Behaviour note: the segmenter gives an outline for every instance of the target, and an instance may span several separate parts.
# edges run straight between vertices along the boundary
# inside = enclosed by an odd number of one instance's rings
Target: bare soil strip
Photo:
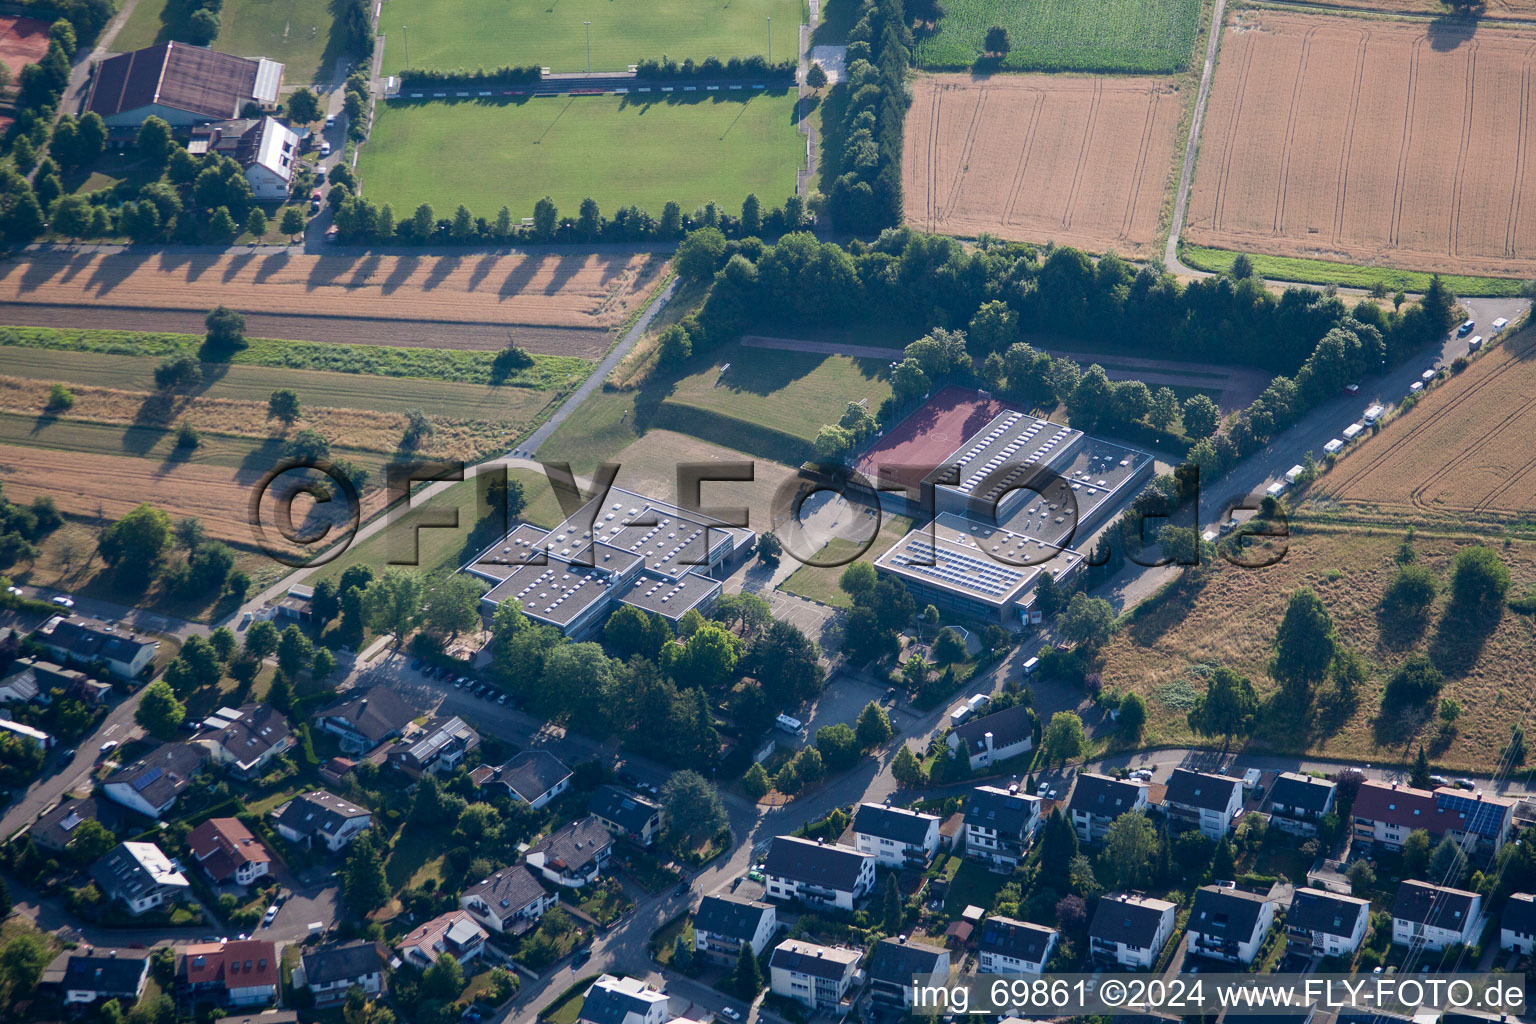
[[[1419,270],[1524,277],[1536,274],[1536,217],[1521,209],[1523,174],[1534,134],[1526,130],[1536,63],[1536,30],[1451,22],[1391,21],[1250,8],[1228,18],[1184,232],[1187,241],[1215,247]]]
[[[42,252],[0,265],[0,302],[200,313],[221,304],[252,314],[341,319],[374,323],[414,322],[419,329],[439,324],[495,325],[504,329],[518,326],[608,331],[622,323],[660,276],[666,260],[646,253],[573,251],[512,254],[315,256],[307,254],[99,253]]]

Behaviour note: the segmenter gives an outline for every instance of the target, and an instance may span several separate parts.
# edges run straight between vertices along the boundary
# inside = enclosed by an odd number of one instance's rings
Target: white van
[[[1024,662],[1022,669],[1024,676],[1032,676],[1038,670],[1039,664],[1039,658],[1036,656],[1032,656]]]
[[[797,735],[801,732],[803,725],[801,721],[786,714],[781,714],[777,716],[776,722],[777,728],[792,735]]]
[[[976,694],[969,698],[967,702],[973,713],[980,714],[983,710],[990,702],[990,697],[986,694]]]

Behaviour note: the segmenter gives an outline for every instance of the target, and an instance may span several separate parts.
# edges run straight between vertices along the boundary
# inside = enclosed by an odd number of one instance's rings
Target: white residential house
[[[1102,841],[1113,821],[1125,813],[1146,810],[1148,806],[1148,786],[1142,782],[1115,779],[1095,773],[1080,773],[1077,777],[1068,805],[1068,810],[1072,824],[1081,842],[1091,844]]]
[[[1099,901],[1089,928],[1090,954],[1095,961],[1135,969],[1146,969],[1153,966],[1173,932],[1177,908],[1175,903],[1134,893],[1119,892],[1104,895]]]
[[[946,739],[949,749],[955,752],[965,742],[972,771],[979,771],[1032,750],[1035,720],[1033,712],[1029,706],[1021,704],[996,713],[969,720],[951,730]]]
[[[1528,893],[1513,893],[1505,905],[1501,920],[1500,949],[1511,950],[1530,955],[1536,948],[1536,895]]]
[[[1370,903],[1366,900],[1315,889],[1296,889],[1285,922],[1290,946],[1315,955],[1352,957],[1360,948],[1369,927]]]
[[[1440,951],[1451,945],[1472,944],[1477,940],[1482,923],[1482,898],[1479,894],[1409,879],[1400,885],[1393,907],[1393,943],[1431,951]]]
[[[577,1020],[586,1024],[666,1024],[670,999],[665,993],[650,986],[640,979],[603,974],[588,988]]]
[[[793,900],[811,904],[826,904],[845,910],[853,910],[856,902],[874,889],[876,859],[867,853],[848,847],[789,836],[774,837],[765,861],[766,894],[770,899]]]
[[[737,963],[743,944],[750,945],[754,956],[761,956],[777,927],[777,911],[773,905],[729,895],[708,895],[703,897],[694,916],[695,950],[698,955],[718,966],[733,968]]]
[[[900,869],[924,870],[938,849],[940,817],[876,803],[862,803],[855,814],[853,824],[856,846],[861,851],[875,857],[879,866]]]
[[[1040,974],[1056,948],[1059,938],[1058,932],[1054,929],[1001,916],[991,916],[983,920],[977,944],[979,972],[987,974]]]
[[[485,927],[499,934],[515,935],[534,927],[548,909],[559,902],[558,892],[547,891],[527,865],[521,864],[499,870],[480,882],[465,889],[461,896],[461,906]]]
[[[1252,963],[1274,919],[1275,903],[1267,897],[1225,886],[1208,885],[1199,889],[1187,923],[1188,953],[1247,966]]]
[[[854,980],[862,954],[861,950],[823,946],[798,940],[787,940],[775,948],[770,960],[770,990],[777,995],[796,1000],[812,1011],[836,1016]]]
[[[57,615],[45,622],[34,635],[35,639],[59,659],[85,665],[104,664],[112,675],[124,680],[136,680],[152,663],[159,646],[159,642],[99,620],[81,616]]]
[[[992,786],[980,786],[971,791],[965,809],[965,858],[988,864],[992,870],[1010,872],[1022,862],[1041,823],[1041,798],[1021,792],[1015,793]]]
[[[318,841],[332,852],[340,851],[371,824],[371,812],[323,789],[296,796],[289,803],[273,811],[278,833],[288,840],[309,847]]]
[[[557,830],[528,850],[525,861],[530,868],[541,873],[544,879],[557,886],[565,888],[579,888],[596,880],[608,864],[613,848],[613,836],[595,816],[589,815]]]
[[[302,954],[300,968],[294,971],[292,982],[295,987],[308,988],[313,996],[317,1007],[335,1006],[344,1002],[350,987],[359,987],[368,997],[378,996],[386,990],[383,959],[374,943],[359,940],[341,944],[321,947]]]
[[[175,902],[190,893],[190,882],[182,872],[180,864],[168,857],[153,843],[127,842],[120,845],[92,866],[91,874],[97,885],[108,899],[122,900],[130,913],[136,916]]]
[[[1217,840],[1228,834],[1243,805],[1243,783],[1240,779],[1175,768],[1170,777],[1163,806],[1170,819],[1177,825],[1199,829],[1204,835]]]
[[[201,747],[184,743],[166,743],[135,762],[108,775],[102,787],[106,796],[121,805],[149,817],[158,818],[174,807],[194,775],[206,762],[207,754]]]

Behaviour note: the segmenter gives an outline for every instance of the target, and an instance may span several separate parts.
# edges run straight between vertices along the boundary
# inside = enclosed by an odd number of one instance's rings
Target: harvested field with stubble
[[[65,515],[116,520],[145,500],[175,518],[194,516],[201,520],[210,537],[245,546],[253,545],[253,533],[247,514],[253,486],[259,475],[243,469],[190,462],[172,463],[122,456],[101,455],[0,444],[0,484],[9,500],[27,502],[40,495],[51,495]],[[383,490],[375,487],[364,495],[362,515],[365,519],[383,507]],[[304,522],[301,505],[309,500],[300,498],[295,504],[296,522]]]
[[[1163,198],[1171,176],[1182,101],[1177,86],[1170,81],[1144,78],[1082,78],[1036,75],[977,77],[966,75],[916,76],[904,147],[903,180],[908,222],[921,229],[966,237],[988,233],[1008,239],[1060,243],[1099,252],[1113,249],[1129,256],[1150,256],[1157,238]]]
[[[610,331],[623,322],[661,278],[666,258],[648,253],[573,250],[502,254],[430,255],[362,254],[345,256],[159,253],[39,253],[0,265],[0,303],[137,310],[201,315],[221,303],[244,312],[346,321],[354,325],[353,343],[376,340],[359,326],[378,324],[381,332],[394,332],[400,323],[499,325],[502,344],[510,327],[569,328],[583,332]],[[581,338],[581,351],[561,354],[591,355],[589,344]]]
[[[1532,104],[1536,87],[1536,28],[1519,31],[1489,24],[1401,22],[1271,10],[1244,10],[1230,16],[1210,97],[1184,237],[1194,244],[1282,255],[1496,276],[1529,277],[1536,273],[1536,204],[1524,202],[1533,147]]]
[[[1439,522],[1459,528],[1502,524],[1528,519],[1536,503],[1536,341],[1536,331],[1525,330],[1473,362],[1467,370],[1427,392],[1413,409],[1389,422],[1376,437],[1354,449],[1313,485],[1313,492],[1349,509],[1352,517],[1427,524]]]
[[[1528,657],[1536,632],[1532,618],[1505,609],[1500,619],[1483,622],[1487,633],[1445,622],[1445,595],[1441,594],[1422,629],[1404,628],[1395,616],[1378,617],[1380,598],[1398,570],[1395,555],[1405,534],[1397,531],[1340,530],[1318,524],[1309,527],[1306,505],[1294,519],[1284,559],[1268,569],[1244,569],[1224,564],[1193,596],[1170,597],[1121,628],[1104,650],[1103,685],[1121,693],[1138,692],[1148,703],[1147,744],[1178,746],[1194,742],[1220,747],[1221,737],[1194,737],[1185,714],[1206,687],[1200,665],[1226,665],[1249,677],[1262,700],[1279,690],[1267,673],[1276,632],[1290,595],[1303,585],[1315,589],[1333,618],[1341,643],[1361,653],[1372,669],[1353,706],[1335,707],[1330,684],[1324,683],[1305,724],[1279,714],[1262,714],[1249,750],[1303,753],[1373,762],[1408,760],[1421,740],[1435,764],[1460,770],[1490,771],[1512,723],[1525,715],[1533,699]],[[1446,676],[1441,695],[1461,701],[1464,710],[1453,736],[1441,738],[1437,722],[1377,722],[1381,695],[1391,673],[1414,652],[1427,653]],[[1447,586],[1456,550],[1475,540],[1426,535],[1422,530],[1414,540],[1418,563],[1429,566]],[[1523,593],[1536,581],[1536,550],[1524,542],[1494,548],[1512,571],[1511,595]]]

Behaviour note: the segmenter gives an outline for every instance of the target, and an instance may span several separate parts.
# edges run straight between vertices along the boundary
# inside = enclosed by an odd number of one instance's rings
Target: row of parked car
[[[426,664],[418,657],[411,662],[412,670],[421,672],[424,676],[452,683],[455,688],[464,690],[473,696],[503,705],[508,704],[511,699],[508,694],[489,684],[480,682],[472,677],[465,675],[457,675],[451,667]]]

